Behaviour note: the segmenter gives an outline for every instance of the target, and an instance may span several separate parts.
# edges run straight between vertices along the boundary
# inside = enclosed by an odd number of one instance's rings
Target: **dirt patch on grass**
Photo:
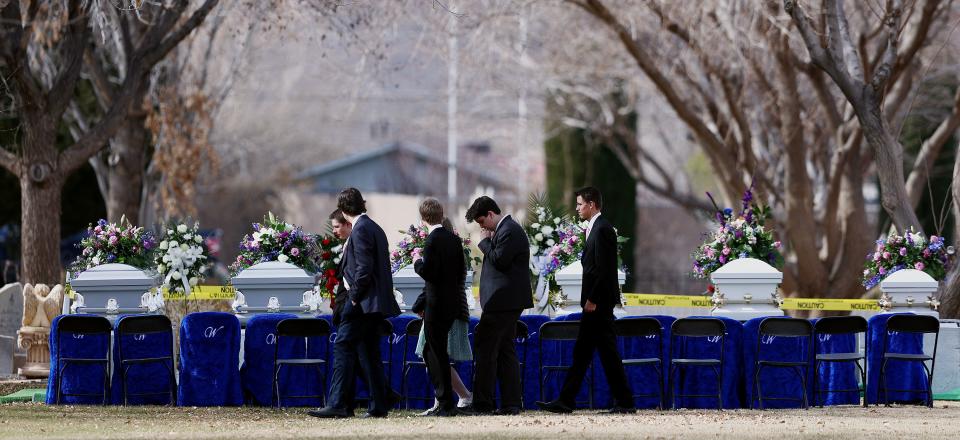
[[[696,410],[666,411],[642,411],[634,415],[611,416],[587,410],[564,416],[529,411],[518,416],[492,417],[418,418],[411,412],[395,412],[387,419],[320,420],[305,416],[305,409],[124,407],[68,406],[57,407],[35,404],[0,405],[0,438],[21,438],[38,435],[43,438],[96,439],[211,439],[266,438],[296,439],[305,438],[355,438],[359,437],[416,439],[431,438],[458,439],[491,438],[495,439],[622,438],[775,438],[779,440],[787,438],[956,438],[956,426],[960,426],[960,403],[938,402],[935,408],[915,407],[850,407],[801,410],[773,410],[763,411],[741,410],[718,411]]]

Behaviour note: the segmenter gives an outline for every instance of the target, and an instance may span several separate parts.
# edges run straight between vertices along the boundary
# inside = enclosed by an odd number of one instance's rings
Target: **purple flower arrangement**
[[[130,265],[142,269],[148,269],[153,267],[153,255],[157,247],[157,243],[153,234],[140,227],[134,226],[123,216],[118,224],[110,223],[103,219],[99,220],[96,225],[90,225],[85,236],[78,245],[82,253],[70,268],[75,274],[99,265],[110,263],[118,263]]]
[[[408,229],[399,231],[404,234],[403,238],[398,242],[396,248],[390,253],[391,271],[394,273],[407,266],[413,264],[414,259],[421,255],[426,239],[429,234],[429,228],[423,225],[410,225]],[[470,247],[471,242],[469,238],[465,238],[461,237],[458,231],[454,230],[453,233],[462,239],[464,255],[468,270],[481,262],[478,257],[472,257],[472,253]]]
[[[251,266],[262,262],[275,261],[290,263],[310,273],[317,274],[321,268],[322,253],[318,241],[318,237],[303,231],[301,227],[284,222],[269,212],[262,223],[254,223],[252,234],[245,235],[240,244],[240,252],[235,261],[231,266],[231,274],[235,276],[239,272]]]
[[[770,218],[769,207],[754,202],[752,189],[747,189],[743,195],[741,210],[735,215],[732,208],[720,209],[714,201],[715,212],[714,217],[717,227],[713,232],[705,234],[704,242],[693,253],[693,276],[697,278],[705,278],[731,260],[742,258],[753,258],[761,260],[777,268],[782,267],[781,243],[774,238],[773,230],[766,225],[766,220]],[[707,192],[712,202],[714,198]]]
[[[951,266],[955,252],[953,246],[945,246],[943,238],[932,234],[929,240],[912,230],[901,235],[895,232],[885,238],[877,240],[875,249],[866,256],[865,268],[863,272],[862,283],[866,289],[870,289],[877,285],[887,276],[901,269],[915,269],[925,272],[936,280],[942,280]]]

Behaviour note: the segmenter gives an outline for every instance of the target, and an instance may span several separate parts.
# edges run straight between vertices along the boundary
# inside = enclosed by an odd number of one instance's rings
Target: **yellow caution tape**
[[[876,299],[833,299],[811,298],[785,298],[780,308],[784,310],[813,310],[836,311],[881,311]],[[653,307],[683,307],[712,308],[713,304],[710,297],[701,295],[674,295],[652,294],[624,293],[625,305],[636,307],[640,306]]]
[[[232,286],[201,285],[192,288],[189,297],[181,293],[172,293],[164,288],[163,296],[165,301],[198,300],[233,300],[235,297],[235,288]]]
[[[710,297],[699,295],[672,295],[650,294],[624,293],[623,295],[627,306],[678,307],[704,307],[708,308],[713,307]]]
[[[784,310],[813,310],[836,311],[881,311],[876,299],[831,299],[809,298],[785,298],[780,308]]]

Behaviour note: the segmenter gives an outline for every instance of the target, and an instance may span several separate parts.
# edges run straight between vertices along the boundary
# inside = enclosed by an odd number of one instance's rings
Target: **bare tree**
[[[903,117],[908,99],[922,75],[917,62],[933,62],[930,47],[944,28],[951,9],[939,1],[918,2],[905,11],[910,18],[895,26],[909,35],[904,50],[890,54],[889,20],[877,19],[869,2],[858,2],[852,10],[855,19],[821,16],[819,22],[835,22],[849,38],[854,24],[859,32],[851,39],[858,44],[834,43],[849,60],[852,52],[864,52],[858,59],[862,89],[854,95],[865,101],[859,109],[846,98],[857,84],[837,95],[820,65],[804,60],[802,45],[798,47],[783,12],[793,7],[781,9],[778,2],[688,2],[596,0],[567,0],[602,25],[601,31],[616,39],[622,55],[633,62],[656,93],[687,128],[710,162],[727,202],[736,199],[750,181],[756,182],[760,195],[774,207],[774,222],[786,245],[785,291],[813,296],[856,296],[863,292],[858,279],[872,236],[862,187],[873,173],[880,177],[884,206],[898,226],[919,226],[903,182],[902,149],[889,127]],[[622,161],[638,170],[636,157],[645,158],[642,142],[621,153]],[[598,125],[598,131],[624,138],[622,125],[612,116]],[[934,155],[948,136],[929,138],[927,151]],[[682,204],[687,194],[674,188],[663,195]],[[870,79],[877,74],[883,86],[874,90]],[[617,110],[593,113],[616,116]],[[655,176],[658,169],[651,163],[647,165]]]
[[[10,96],[19,119],[21,136],[17,145],[0,147],[0,164],[19,179],[22,195],[22,268],[24,281],[54,283],[60,276],[59,252],[61,191],[67,177],[106,145],[119,130],[145,88],[151,68],[161,60],[204,20],[209,12],[218,4],[218,0],[207,0],[195,9],[189,8],[189,0],[178,0],[160,3],[131,2],[149,11],[150,23],[137,40],[125,37],[125,58],[121,64],[126,73],[121,86],[113,90],[109,106],[103,109],[103,116],[90,124],[90,129],[73,144],[63,149],[56,148],[56,136],[64,114],[74,97],[94,28],[101,29],[108,11],[101,1],[68,0],[64,2],[42,1],[3,1],[0,5],[0,74],[11,81],[4,81],[4,93]],[[122,10],[118,32],[125,35],[131,32],[130,21],[143,19],[132,10]]]

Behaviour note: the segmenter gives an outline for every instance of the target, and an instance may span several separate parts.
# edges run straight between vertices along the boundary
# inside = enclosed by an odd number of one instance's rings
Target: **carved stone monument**
[[[51,323],[55,317],[60,314],[63,300],[63,286],[58,284],[51,288],[44,284],[31,285],[26,283],[23,288],[23,307],[22,326],[18,332],[18,346],[27,351],[26,365],[18,370],[20,375],[28,377],[47,377],[49,373],[50,354],[48,345]]]

